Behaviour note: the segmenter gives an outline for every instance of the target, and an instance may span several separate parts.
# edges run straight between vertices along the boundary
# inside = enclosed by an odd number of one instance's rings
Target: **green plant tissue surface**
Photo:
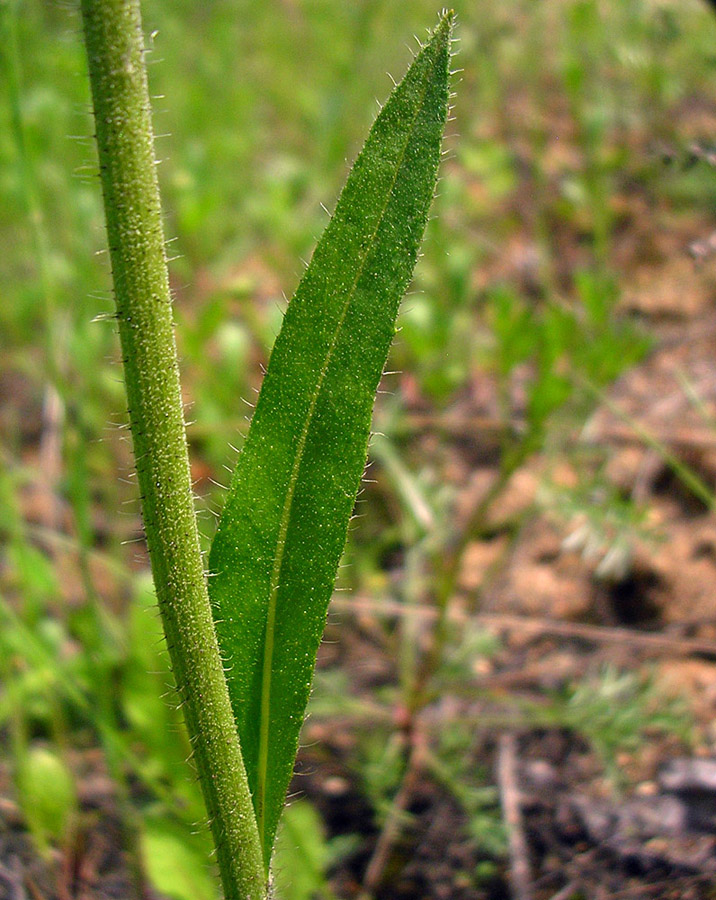
[[[170,900],[216,900],[216,888],[203,856],[185,838],[180,831],[161,821],[150,821],[145,824],[141,836],[142,854],[148,875],[154,887]]]
[[[411,276],[434,190],[447,109],[452,13],[447,13],[378,116],[345,185],[335,211],[285,315],[211,551],[209,584],[216,625],[267,866],[291,774],[329,599],[364,466],[374,397],[393,336],[399,303]]]

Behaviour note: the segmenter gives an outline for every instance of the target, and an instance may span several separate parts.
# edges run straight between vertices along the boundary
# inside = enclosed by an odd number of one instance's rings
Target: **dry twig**
[[[532,632],[536,637],[554,635],[584,640],[594,643],[614,643],[625,644],[642,649],[665,654],[702,656],[716,658],[716,642],[697,638],[684,638],[621,627],[609,627],[537,617],[497,613],[480,613],[470,616],[458,610],[452,609],[449,616],[451,622],[462,625],[469,621],[499,630]],[[359,597],[333,597],[332,608],[357,613],[369,613],[386,616],[415,616],[432,622],[437,616],[437,611],[432,607],[422,604],[404,604],[388,600],[375,600]]]
[[[514,734],[506,733],[501,735],[499,743],[497,773],[504,818],[508,829],[510,864],[510,882],[514,900],[532,900],[531,877],[528,853],[528,847],[524,832],[521,808],[521,799],[517,776],[517,748]]]

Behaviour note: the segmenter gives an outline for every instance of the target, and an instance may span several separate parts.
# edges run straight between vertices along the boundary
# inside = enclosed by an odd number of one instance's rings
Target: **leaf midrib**
[[[423,108],[430,80],[427,76],[423,92],[395,169],[395,174],[387,194],[387,198],[360,264],[353,283],[348,292],[312,396],[298,443],[283,507],[270,583],[263,659],[257,779],[257,821],[260,840],[263,850],[265,839],[266,778],[268,767],[268,754],[270,723],[271,681],[273,657],[277,598],[293,501],[306,443],[319,397],[343,324],[368,260],[377,234],[392,198],[395,186],[420,114]]]

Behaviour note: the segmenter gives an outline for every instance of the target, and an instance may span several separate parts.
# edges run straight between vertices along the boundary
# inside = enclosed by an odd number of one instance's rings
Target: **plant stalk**
[[[98,151],[132,436],[141,495],[146,536],[161,616],[216,847],[218,863],[226,900],[264,900],[268,889],[253,807],[215,633],[198,539],[188,457],[154,149],[139,0],[82,0],[81,6],[95,118]]]

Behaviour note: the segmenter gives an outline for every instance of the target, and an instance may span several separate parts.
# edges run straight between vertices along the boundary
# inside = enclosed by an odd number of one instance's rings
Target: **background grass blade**
[[[266,867],[290,777],[329,599],[365,461],[372,405],[394,331],[398,305],[411,276],[433,194],[448,103],[448,72],[452,13],[447,13],[379,115],[346,183],[333,217],[290,304],[274,348],[245,447],[241,455],[211,553],[210,592],[236,720],[254,802]]]

